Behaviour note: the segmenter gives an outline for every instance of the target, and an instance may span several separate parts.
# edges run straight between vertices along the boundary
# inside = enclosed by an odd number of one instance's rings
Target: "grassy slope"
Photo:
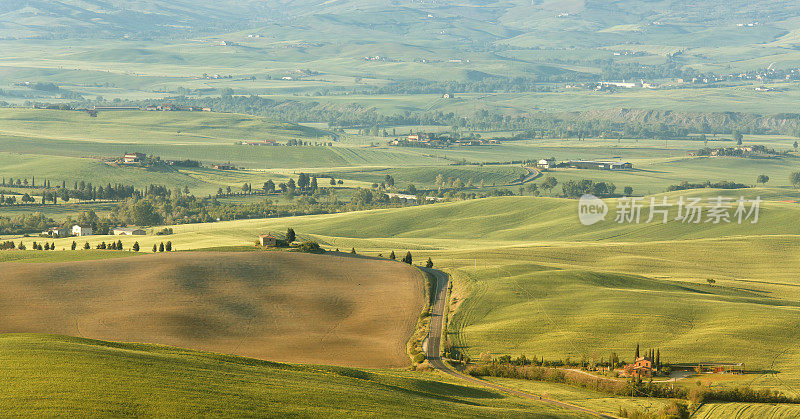
[[[356,147],[251,147],[234,144],[240,141],[259,141],[267,138],[280,140],[301,139],[308,141],[329,141],[328,133],[312,128],[276,122],[265,118],[246,115],[198,112],[147,112],[133,111],[101,112],[98,118],[91,118],[80,112],[19,109],[1,109],[0,114],[0,151],[12,153],[76,157],[118,157],[127,152],[136,151],[159,156],[166,159],[196,159],[207,163],[220,162],[231,162],[255,169],[274,168],[322,167],[368,165],[406,165],[434,163],[435,159],[427,158],[408,150],[385,150]],[[68,172],[63,175],[71,179],[76,175]]]
[[[0,379],[4,391],[0,395],[0,411],[12,416],[70,415],[85,416],[284,416],[291,415],[332,417],[373,416],[396,416],[401,410],[404,416],[482,417],[492,415],[572,417],[571,413],[483,390],[444,382],[434,375],[418,376],[400,372],[316,366],[297,366],[153,345],[112,343],[84,339],[37,335],[0,335],[0,361],[4,366]]]
[[[797,204],[770,201],[762,203],[759,224],[723,223],[719,224],[645,223],[649,209],[644,208],[642,224],[620,224],[615,222],[616,200],[608,200],[609,212],[605,221],[586,228],[577,221],[577,201],[556,198],[502,197],[413,207],[287,218],[243,220],[217,223],[174,226],[175,236],[170,238],[180,250],[228,245],[250,245],[257,234],[267,231],[283,231],[291,225],[304,234],[312,234],[320,240],[335,245],[346,239],[401,242],[409,245],[452,249],[546,242],[640,242],[706,239],[737,236],[766,235],[798,235],[800,231],[793,221],[796,216]],[[762,195],[767,199],[782,199],[783,189],[749,189],[745,192],[712,190],[684,193],[688,196],[697,195],[707,198],[720,194],[737,198],[743,192],[748,198]],[[145,236],[134,239],[151,247],[153,242],[164,241],[163,237]],[[70,244],[72,239],[56,239],[58,248]],[[86,238],[92,244],[109,239],[99,236]],[[675,203],[682,192],[668,194],[671,203]],[[134,238],[122,238],[127,247],[133,242]],[[673,207],[671,216],[677,215],[677,209]]]
[[[796,406],[788,405],[754,404],[736,403],[711,403],[703,406],[693,417],[700,419],[707,419],[723,417],[741,418],[750,417],[756,417],[766,419],[791,418],[797,417],[800,413],[800,407]]]
[[[281,252],[186,252],[104,260],[63,263],[4,263],[6,279],[0,295],[0,318],[4,318],[0,332],[26,332],[66,334],[107,340],[158,343],[280,361],[375,367],[400,367],[408,364],[405,346],[424,303],[423,281],[418,271],[403,264],[352,257]],[[19,295],[25,295],[26,304],[19,306]],[[74,255],[97,253],[80,251]],[[55,256],[67,252],[52,252]]]
[[[417,262],[431,255],[436,265],[454,272],[459,304],[450,337],[473,358],[485,351],[552,358],[607,358],[612,350],[627,359],[636,343],[661,348],[665,361],[727,360],[742,361],[754,369],[773,368],[781,372],[778,376],[768,374],[746,377],[755,384],[778,388],[791,394],[800,381],[795,329],[800,325],[800,296],[798,289],[800,234],[796,227],[797,204],[765,202],[759,224],[686,226],[681,224],[617,225],[610,221],[586,228],[577,222],[575,201],[546,198],[507,197],[391,210],[265,220],[246,220],[206,225],[177,226],[171,239],[179,249],[249,244],[257,233],[294,227],[302,236],[317,239],[327,246],[375,254],[412,249]],[[747,192],[780,198],[780,190],[758,189]],[[137,237],[146,249],[164,237]],[[701,196],[740,192],[700,191]],[[706,283],[707,278],[717,281],[712,287]],[[134,239],[126,238],[123,242],[129,247]],[[96,237],[91,243],[108,238]]]
[[[668,400],[662,399],[627,397],[617,397],[591,390],[563,384],[491,377],[485,377],[487,381],[522,390],[530,393],[568,402],[580,406],[611,415],[617,415],[622,408],[631,411],[639,411],[651,414],[657,414],[664,406],[668,404]]]
[[[286,177],[278,174],[244,170],[226,171],[214,170],[210,168],[180,168],[150,169],[110,165],[99,159],[45,155],[6,153],[0,152],[0,164],[4,178],[29,179],[34,175],[39,186],[44,179],[51,181],[52,186],[61,186],[61,182],[65,182],[68,188],[73,188],[75,182],[83,181],[98,186],[120,183],[126,185],[132,185],[140,189],[153,185],[164,185],[170,188],[181,188],[188,187],[192,193],[201,196],[216,193],[221,186],[224,190],[228,185],[238,191],[245,182],[258,187],[269,178],[276,182],[287,181]],[[57,213],[57,208],[49,207],[45,210]],[[3,208],[3,214],[14,210],[14,208]],[[16,190],[23,193],[31,191]]]

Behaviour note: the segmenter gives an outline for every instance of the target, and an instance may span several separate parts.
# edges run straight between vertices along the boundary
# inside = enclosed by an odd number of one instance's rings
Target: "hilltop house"
[[[259,236],[259,242],[262,247],[273,247],[277,246],[277,238],[270,233],[267,233],[269,234]]]
[[[138,228],[117,227],[117,228],[112,229],[112,235],[128,235],[130,236],[135,235],[145,235],[146,231],[142,229]]]
[[[93,231],[92,227],[88,226],[74,225],[72,228],[72,235],[75,236],[81,237],[82,236],[89,236],[93,235]]]

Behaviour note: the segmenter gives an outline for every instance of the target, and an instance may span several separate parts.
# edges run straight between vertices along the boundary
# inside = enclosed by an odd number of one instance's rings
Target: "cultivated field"
[[[105,260],[59,263],[4,263],[4,284],[0,291],[0,333],[51,333],[115,341],[156,343],[278,361],[374,367],[400,367],[409,363],[405,348],[424,302],[423,280],[419,272],[403,264],[354,257],[277,252],[245,252],[241,253],[190,252]]]

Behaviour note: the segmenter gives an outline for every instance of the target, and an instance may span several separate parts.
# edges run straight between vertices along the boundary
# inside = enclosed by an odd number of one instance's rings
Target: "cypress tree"
[[[287,243],[291,243],[295,241],[296,237],[295,232],[293,229],[294,228],[288,228],[286,236],[286,241]]]
[[[84,249],[89,250],[91,247],[88,241],[86,243],[85,241]]]
[[[356,251],[354,247],[352,248],[350,253],[352,254],[356,254]]]
[[[168,241],[165,248],[167,252],[171,252],[172,250],[172,245],[171,241]]]
[[[390,259],[392,260],[396,260],[396,256],[394,251],[392,251],[389,256]]]
[[[656,354],[655,362],[656,366],[656,369],[659,370],[661,369],[660,360],[660,349],[657,349]]]
[[[135,252],[139,252],[140,248],[138,242],[139,241],[135,242],[132,248],[133,251]]]
[[[635,354],[635,359],[638,359],[640,356],[640,350],[639,345],[637,342]]]
[[[429,257],[426,263],[426,268],[433,268],[433,263],[431,258]]]
[[[117,243],[116,248],[117,246],[117,250],[123,250],[123,245],[120,239],[119,241],[118,239]]]
[[[408,264],[412,264],[413,261],[412,256],[410,251],[409,250],[403,259],[403,263],[404,262]]]
[[[75,251],[77,247],[77,243],[74,241],[73,241],[71,246],[71,250]]]
[[[152,252],[155,253],[157,252],[157,246],[155,243],[153,246]]]
[[[165,251],[165,247],[163,242],[161,242],[158,249],[160,253]]]

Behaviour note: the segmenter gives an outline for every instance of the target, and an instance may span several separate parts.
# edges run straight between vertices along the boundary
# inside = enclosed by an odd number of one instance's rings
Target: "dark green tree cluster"
[[[578,181],[574,180],[570,180],[562,183],[563,196],[569,198],[578,198],[585,194],[591,194],[600,197],[606,197],[613,196],[616,189],[616,187],[613,183],[607,182],[596,182],[591,180],[583,179]]]

